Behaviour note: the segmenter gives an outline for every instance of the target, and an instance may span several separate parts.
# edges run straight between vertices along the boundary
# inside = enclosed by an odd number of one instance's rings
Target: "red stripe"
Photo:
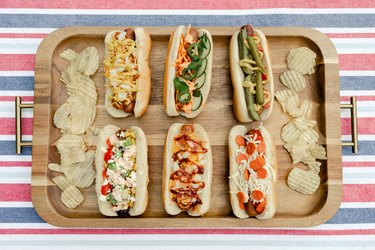
[[[328,37],[333,38],[373,38],[375,37],[375,33],[325,33]]]
[[[15,118],[2,118],[1,121],[0,131],[0,135],[15,135]],[[22,134],[25,135],[30,135],[32,134],[33,118],[22,118]]]
[[[343,167],[375,167],[375,162],[343,162]]]
[[[18,0],[1,0],[0,8],[51,8],[82,9],[154,9],[215,9],[219,10],[224,9],[240,9],[273,8],[371,8],[375,7],[375,2],[371,1],[352,1],[346,0],[342,1],[338,0],[326,1],[322,0],[308,1],[299,0],[297,1],[290,0],[278,1],[269,0],[257,1],[252,1],[250,5],[248,1],[239,0],[225,1],[210,1],[198,0],[194,1],[194,5],[190,0],[168,1],[169,0],[156,1],[148,0],[150,1],[127,0],[128,1],[108,0],[104,2],[97,0],[90,1],[78,0],[73,2],[59,1],[48,1],[30,0],[26,1]]]
[[[15,96],[0,96],[0,101],[9,101],[14,102],[15,100]],[[33,102],[34,98],[34,96],[21,96],[23,102],[24,101],[29,102]]]
[[[346,184],[344,185],[343,186],[343,196],[342,201],[345,202],[375,202],[375,194],[374,189],[375,191],[375,185],[373,184]]]
[[[15,166],[16,167],[31,167],[32,163],[31,161],[24,161],[26,162],[18,161],[0,161],[0,167],[11,167]]]
[[[27,202],[31,201],[31,188],[30,184],[0,184],[0,191],[1,189],[0,196],[0,201],[8,201]]]
[[[358,133],[361,134],[375,134],[375,118],[359,118],[357,119],[358,125]],[[342,132],[341,130],[342,135],[347,135],[351,134],[351,119],[349,118],[341,118],[341,126]]]
[[[339,66],[340,70],[374,70],[375,68],[375,54],[339,54]]]
[[[39,33],[0,33],[0,38],[43,38],[47,36],[49,34]]]
[[[66,229],[62,229],[0,229],[0,234],[35,234],[46,235],[69,234],[73,235],[82,234],[96,235],[98,234],[117,235],[124,234],[129,235],[150,234],[175,234],[173,235],[182,234],[201,234],[205,235],[214,234],[222,234],[229,235],[233,234],[246,235],[254,235],[258,234],[267,235],[302,235],[309,236],[318,235],[316,236],[328,235],[332,236],[337,235],[371,235],[375,234],[375,229],[363,229],[331,230],[304,230],[282,229],[219,229],[215,228],[205,229],[188,229],[170,228],[148,229],[134,228],[136,229]]]
[[[375,101],[375,96],[357,96],[356,99],[358,101]],[[341,96],[340,99],[340,101],[350,101],[350,96]]]
[[[3,71],[32,71],[34,70],[35,60],[35,55],[31,54],[1,54],[0,57],[0,70]]]

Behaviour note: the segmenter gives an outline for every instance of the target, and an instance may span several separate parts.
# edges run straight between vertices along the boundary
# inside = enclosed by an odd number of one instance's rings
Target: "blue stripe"
[[[327,224],[345,224],[368,223],[375,223],[375,208],[343,208],[339,209],[335,216],[325,223]],[[39,216],[36,212],[34,208],[10,208],[0,208],[0,223],[43,223],[44,221]]]
[[[30,91],[34,90],[34,77],[30,76],[31,77],[27,77],[21,76],[23,77],[11,76],[13,77],[10,76],[6,77],[0,77],[0,90],[13,91],[11,90]]]
[[[136,25],[145,26],[161,26],[176,25],[180,24],[185,25],[191,24],[201,26],[240,26],[245,23],[250,23],[255,26],[293,26],[316,27],[372,27],[375,22],[375,15],[369,14],[316,14],[308,15],[274,14],[234,16],[228,15],[216,15],[210,16],[196,15],[192,16],[176,15],[160,15],[156,16],[144,15],[137,16],[105,15],[58,15],[28,14],[24,15],[18,14],[0,14],[0,27],[6,27],[19,28],[23,27],[32,28],[56,28],[68,26],[88,26],[92,25],[103,26],[132,26]]]
[[[342,150],[343,155],[374,155],[375,149],[375,141],[359,141],[358,149],[358,153],[357,154],[353,154],[352,152],[352,148],[350,147],[343,147]]]
[[[0,141],[0,155],[16,155],[16,142],[14,141]],[[22,155],[31,155],[32,153],[32,147],[23,147],[22,150]]]

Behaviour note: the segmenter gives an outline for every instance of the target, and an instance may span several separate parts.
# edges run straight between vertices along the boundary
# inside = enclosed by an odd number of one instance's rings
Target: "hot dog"
[[[212,38],[210,32],[204,29],[195,29],[189,25],[188,27],[183,26],[179,26],[170,37],[164,75],[164,105],[166,113],[170,116],[175,116],[182,115],[191,118],[195,117],[202,111],[208,96],[210,90],[212,73]]]
[[[104,72],[106,80],[105,105],[107,112],[112,116],[118,118],[130,116],[134,113],[135,117],[140,117],[145,113],[150,99],[151,83],[151,72],[148,64],[151,45],[151,40],[149,34],[145,32],[143,28],[128,28],[123,31],[119,30],[115,30],[108,33],[105,38],[105,49]]]
[[[249,25],[245,25],[240,30],[235,32],[230,41],[230,63],[232,83],[234,89],[233,102],[234,113],[237,119],[242,122],[246,122],[260,120],[265,120],[270,116],[273,107],[274,85],[269,48],[267,40],[262,31],[253,28]]]
[[[269,132],[263,127],[258,130],[248,130],[244,125],[237,125],[232,128],[229,135],[229,139],[230,173],[229,179],[230,199],[233,212],[239,218],[255,217],[259,219],[268,219],[274,216],[276,209],[276,195],[277,165],[275,145]]]
[[[125,215],[136,216],[142,214],[146,209],[148,202],[148,193],[147,189],[148,181],[147,141],[144,133],[141,128],[134,126],[127,130],[121,129],[113,125],[107,125],[100,131],[95,157],[96,170],[97,174],[96,179],[96,190],[100,212],[106,216],[127,216]]]
[[[188,124],[174,123],[169,129],[165,143],[164,153],[163,176],[162,190],[164,207],[167,213],[171,215],[176,215],[183,211],[187,211],[190,216],[200,216],[208,211],[210,204],[210,199],[212,176],[212,153],[208,137],[203,127],[197,124]]]

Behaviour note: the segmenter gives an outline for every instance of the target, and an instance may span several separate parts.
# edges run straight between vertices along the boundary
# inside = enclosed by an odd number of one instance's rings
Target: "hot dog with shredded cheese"
[[[208,96],[210,90],[212,73],[212,46],[213,46],[211,34],[206,29],[195,29],[189,25],[188,27],[183,26],[179,26],[170,37],[167,57],[164,75],[164,105],[166,113],[170,116],[175,116],[182,115],[191,118],[195,117],[202,111]]]
[[[235,215],[239,218],[255,217],[259,219],[268,219],[274,216],[276,209],[276,191],[277,171],[278,169],[276,157],[276,150],[271,136],[267,130],[263,127],[258,130],[248,130],[244,125],[237,125],[231,129],[229,136],[230,176],[229,177],[230,199],[232,208]]]
[[[175,123],[170,128],[166,138],[164,151],[163,180],[162,190],[164,207],[167,213],[171,215],[176,215],[185,210],[191,216],[200,216],[208,211],[210,204],[210,200],[212,176],[212,152],[208,137],[203,127],[197,124],[187,124]]]
[[[145,113],[150,99],[151,83],[151,73],[149,65],[148,66],[151,44],[151,40],[149,34],[142,28],[137,27],[133,29],[129,28],[123,31],[119,30],[115,30],[108,33],[105,38],[105,48],[104,73],[106,81],[105,106],[108,113],[115,118],[127,117],[134,113],[135,117],[140,117]]]
[[[98,199],[99,209],[102,214],[108,216],[136,216],[144,213],[148,203],[148,195],[147,186],[149,181],[148,176],[147,141],[143,130],[136,126],[132,126],[129,130],[121,129],[113,125],[107,125],[101,130],[95,156],[96,172],[97,172],[96,181],[96,191]]]

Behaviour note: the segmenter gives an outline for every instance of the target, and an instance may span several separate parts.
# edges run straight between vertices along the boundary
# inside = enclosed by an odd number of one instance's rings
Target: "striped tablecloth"
[[[359,1],[325,1],[321,0],[309,1],[274,1],[270,0],[256,1],[237,0],[207,3],[201,0],[164,0],[143,2],[134,0],[108,0],[103,3],[97,0],[89,1],[77,0],[73,2],[31,0],[27,1],[15,0],[0,0],[0,249],[9,248],[20,249],[28,246],[36,249],[47,248],[54,246],[78,248],[87,247],[91,248],[121,245],[136,248],[146,247],[161,248],[194,247],[201,244],[211,249],[231,247],[240,248],[251,246],[262,247],[296,248],[300,246],[309,247],[330,247],[351,248],[368,246],[375,248],[375,67],[375,0]],[[58,228],[45,223],[36,213],[32,205],[30,192],[31,170],[31,148],[25,148],[22,155],[15,155],[15,129],[14,96],[22,96],[24,101],[33,101],[34,69],[34,62],[36,50],[42,39],[55,29],[67,26],[131,26],[173,25],[190,24],[202,26],[238,26],[249,23],[255,26],[300,26],[314,28],[328,35],[336,46],[340,62],[341,100],[346,101],[352,96],[357,96],[358,102],[359,144],[359,153],[354,155],[348,147],[343,149],[343,201],[337,214],[325,224],[313,228],[272,229],[111,229],[74,229]],[[25,110],[22,118],[24,140],[32,140],[33,110]],[[349,111],[341,111],[342,137],[349,140],[350,128]]]

